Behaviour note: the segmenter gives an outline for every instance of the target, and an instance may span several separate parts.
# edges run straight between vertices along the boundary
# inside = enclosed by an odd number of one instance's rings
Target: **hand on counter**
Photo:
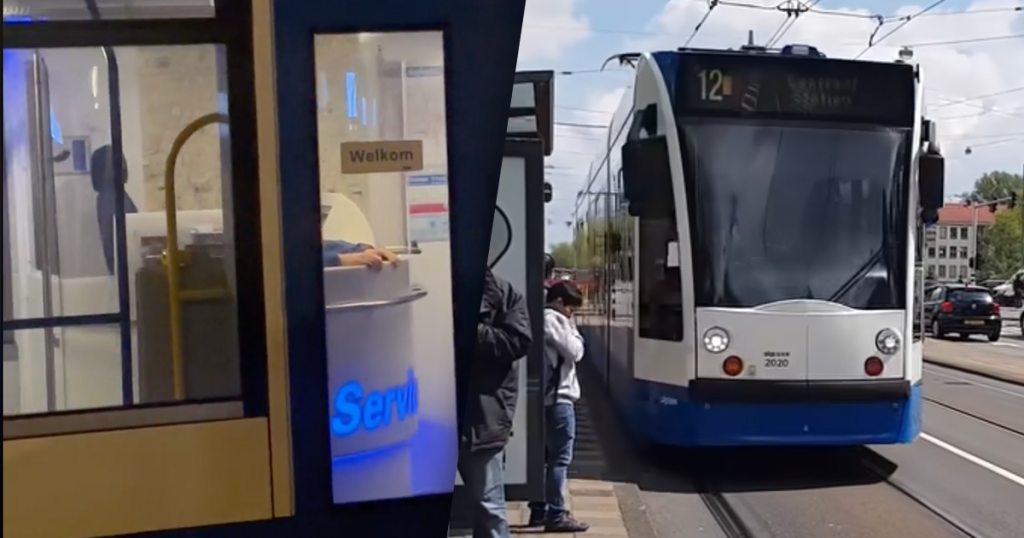
[[[378,247],[373,247],[360,252],[341,254],[339,256],[340,265],[344,267],[351,267],[364,266],[376,271],[381,270],[385,262],[392,264],[392,267],[397,268],[400,259],[393,253],[385,249]]]

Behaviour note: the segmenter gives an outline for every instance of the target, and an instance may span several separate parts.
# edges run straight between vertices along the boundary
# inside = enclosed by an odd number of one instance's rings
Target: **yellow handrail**
[[[200,117],[187,125],[177,136],[172,144],[166,160],[164,181],[167,236],[167,245],[163,255],[163,261],[167,271],[171,340],[172,366],[175,400],[185,399],[182,322],[182,303],[188,300],[203,299],[225,296],[230,290],[205,290],[201,293],[195,290],[185,291],[180,290],[180,269],[183,263],[178,245],[175,180],[176,160],[185,143],[197,132],[205,126],[218,123],[229,124],[228,116],[220,113],[212,113]]]

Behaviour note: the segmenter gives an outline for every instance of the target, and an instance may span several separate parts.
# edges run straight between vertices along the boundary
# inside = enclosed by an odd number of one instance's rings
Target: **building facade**
[[[984,235],[984,229],[994,223],[994,215],[987,206],[974,207],[958,203],[951,203],[940,209],[939,223],[928,229],[925,234],[924,267],[929,279],[941,282],[970,282],[974,280],[975,273],[971,259],[975,257],[979,243],[976,239],[976,235]]]

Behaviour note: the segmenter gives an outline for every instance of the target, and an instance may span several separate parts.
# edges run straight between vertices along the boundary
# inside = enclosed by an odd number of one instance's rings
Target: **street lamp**
[[[977,200],[973,200],[972,204],[974,215],[974,234],[975,264],[977,264],[977,205],[980,205]],[[988,204],[1009,202],[1013,205],[1020,203],[1024,203],[1022,200],[1017,200],[1016,194],[1011,194],[1011,196],[1003,199],[986,202]],[[1021,192],[1024,193],[1024,164],[1022,164],[1021,173],[1022,181],[1021,188]],[[973,152],[972,146],[966,146],[964,150],[965,155],[970,156]],[[1024,234],[1024,208],[1021,211],[1021,230]],[[1024,242],[1021,246],[1022,252],[1022,260],[1024,260]]]

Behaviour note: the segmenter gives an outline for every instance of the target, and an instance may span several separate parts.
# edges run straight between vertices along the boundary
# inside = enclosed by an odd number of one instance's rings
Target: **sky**
[[[941,144],[947,159],[946,193],[968,192],[977,177],[990,170],[1020,171],[1024,163],[1024,6],[1023,0],[924,0],[920,3],[874,0],[822,0],[809,12],[800,15],[778,43],[812,44],[830,57],[853,57],[865,50],[878,23],[870,16],[880,14],[885,22],[875,35],[885,37],[861,57],[874,60],[894,60],[901,46],[913,46],[915,61],[922,65],[927,115],[937,121]],[[605,72],[597,72],[606,58],[618,53],[669,50],[682,46],[708,11],[708,0],[527,0],[517,70],[555,70],[555,151],[547,161],[547,179],[554,188],[554,198],[547,208],[547,237],[549,245],[570,240],[577,191],[583,190],[588,167],[600,148],[603,131],[631,78],[631,69],[618,69],[613,62]],[[784,0],[722,0],[690,42],[691,47],[734,48],[746,43],[748,31],[753,30],[756,43],[764,44],[787,18],[776,6],[787,4]],[[939,4],[901,26],[897,17],[916,15],[935,3]]]

